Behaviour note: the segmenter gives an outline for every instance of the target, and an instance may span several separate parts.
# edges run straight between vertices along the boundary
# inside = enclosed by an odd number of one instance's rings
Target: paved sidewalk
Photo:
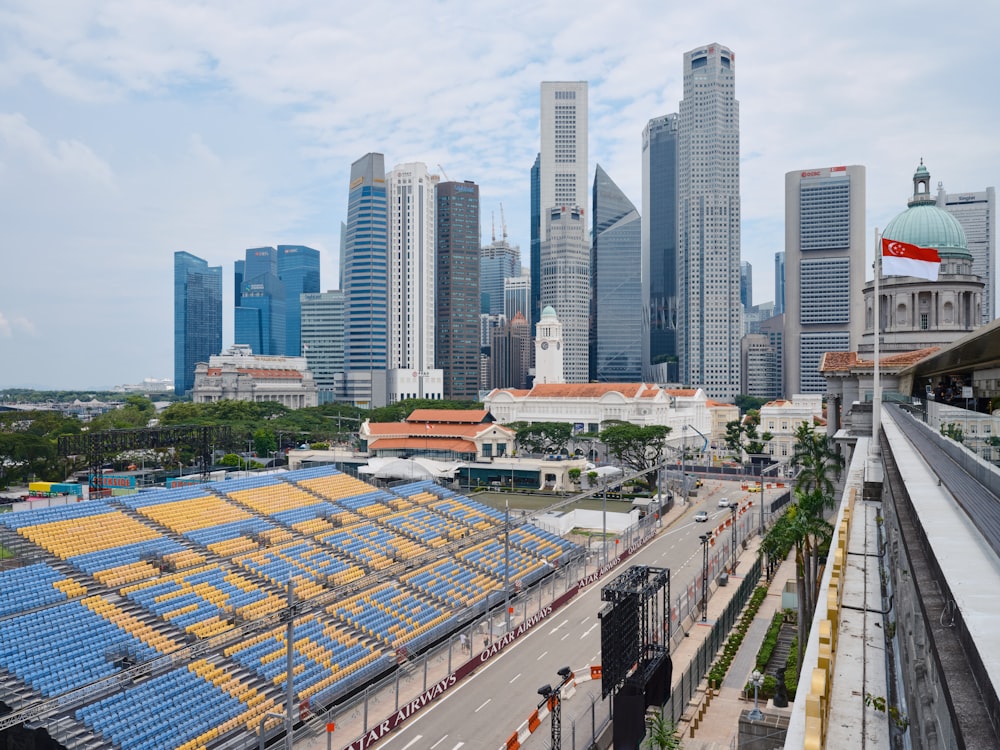
[[[787,580],[795,575],[794,559],[790,557],[780,565],[768,587],[768,593],[761,605],[729,669],[718,694],[714,696],[692,738],[688,723],[681,723],[684,750],[729,750],[734,746],[739,727],[739,717],[744,710],[753,708],[753,701],[741,700],[741,693],[755,666],[756,656],[774,614],[781,609],[781,595]],[[729,586],[717,589],[708,600],[708,624],[695,623],[684,640],[672,654],[673,672],[676,678],[684,672],[707,637],[711,625],[722,612],[734,595],[742,576],[731,577]],[[741,555],[737,570],[749,568],[757,554],[759,539],[755,537]],[[699,689],[703,691],[708,684],[704,679]]]

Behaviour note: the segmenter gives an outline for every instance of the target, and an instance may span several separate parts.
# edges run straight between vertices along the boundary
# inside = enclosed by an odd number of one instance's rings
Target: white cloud
[[[0,310],[0,338],[10,339],[16,336],[36,336],[35,324],[29,319],[19,314],[9,318]]]
[[[84,144],[74,139],[59,140],[49,145],[42,133],[30,126],[23,114],[19,113],[8,114],[0,112],[0,155],[9,164],[16,159],[24,162],[29,169],[36,168],[60,177],[82,178],[106,187],[112,186],[114,181],[113,173],[109,165]]]

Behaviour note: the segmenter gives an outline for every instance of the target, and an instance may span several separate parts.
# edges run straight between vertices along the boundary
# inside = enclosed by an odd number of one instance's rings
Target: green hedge
[[[760,586],[755,589],[743,611],[740,618],[723,647],[722,655],[715,662],[709,672],[708,677],[710,683],[716,686],[721,686],[723,679],[740,647],[748,629],[765,598],[768,590],[766,586]]]

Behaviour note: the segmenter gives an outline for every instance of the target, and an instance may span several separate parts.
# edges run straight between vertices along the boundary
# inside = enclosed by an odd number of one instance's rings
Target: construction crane
[[[507,239],[507,229],[504,216],[502,201],[500,204],[501,220],[502,238],[505,243]]]
[[[440,163],[438,163],[438,167],[444,177],[446,182],[451,182],[450,179],[445,171],[443,167]]]

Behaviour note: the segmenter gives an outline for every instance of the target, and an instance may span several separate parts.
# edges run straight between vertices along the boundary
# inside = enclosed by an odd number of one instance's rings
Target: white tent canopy
[[[429,479],[453,478],[456,472],[462,465],[458,462],[446,463],[425,458],[415,458],[407,459],[391,457],[375,457],[368,460],[368,464],[358,468],[359,474],[369,475],[379,479],[389,480],[396,479],[418,480]]]

